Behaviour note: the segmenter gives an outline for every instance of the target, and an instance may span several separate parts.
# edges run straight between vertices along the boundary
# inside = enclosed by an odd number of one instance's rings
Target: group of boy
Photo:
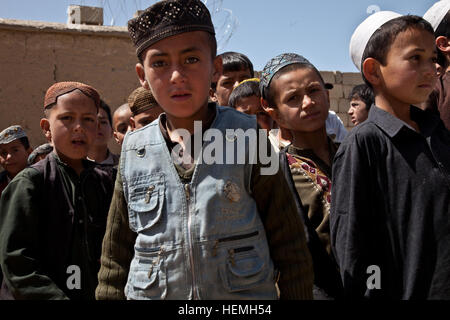
[[[450,36],[437,34],[443,23],[448,32],[450,1],[440,1],[430,9],[429,20],[381,10],[360,23],[351,38],[350,53],[369,90],[359,87],[351,93],[352,101],[362,100],[363,105],[352,105],[356,127],[340,142],[326,132],[330,106],[329,89],[318,70],[304,56],[288,52],[272,58],[263,69],[261,79],[254,79],[253,65],[245,56],[233,53],[217,55],[215,32],[208,9],[200,0],[166,0],[155,3],[127,24],[139,61],[135,68],[142,87],[130,94],[127,108],[119,108],[109,121],[122,148],[115,181],[86,157],[96,137],[97,115],[102,104],[96,89],[76,82],[56,83],[46,92],[41,128],[54,149],[49,156],[18,173],[4,191],[0,203],[0,262],[8,289],[15,299],[92,299],[144,299],[338,299],[342,298],[425,299],[450,299],[450,208],[450,134],[437,113],[447,99]],[[431,111],[414,107],[428,100],[437,80],[437,50],[443,57],[441,80],[437,87],[438,107]],[[275,144],[268,134],[254,141],[236,139],[230,132],[267,130],[278,127]],[[213,142],[235,151],[216,155],[221,161],[207,164],[200,159],[202,150],[211,149]],[[261,154],[275,154],[280,167],[274,174],[263,174],[268,164]],[[189,142],[207,136],[214,129],[216,139],[204,139],[200,152]],[[268,114],[273,122],[263,121]]]

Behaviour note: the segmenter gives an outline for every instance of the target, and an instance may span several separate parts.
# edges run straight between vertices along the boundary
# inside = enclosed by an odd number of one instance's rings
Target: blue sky
[[[374,10],[389,10],[404,14],[414,14],[422,16],[437,0],[273,0],[205,0],[210,9],[217,29],[219,42],[219,53],[226,51],[237,51],[246,54],[252,61],[256,70],[262,70],[266,62],[278,54],[285,52],[293,52],[304,55],[320,70],[352,72],[358,72],[352,63],[348,52],[349,40],[355,28]],[[154,0],[0,0],[0,18],[44,21],[65,23],[67,19],[67,8],[69,4],[100,6],[104,7],[104,25],[125,26],[127,21],[137,9],[144,9],[155,2]]]

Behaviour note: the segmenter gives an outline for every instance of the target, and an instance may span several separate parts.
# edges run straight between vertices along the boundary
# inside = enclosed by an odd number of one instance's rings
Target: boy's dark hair
[[[361,100],[365,103],[367,111],[368,110],[369,110],[371,106],[374,102],[374,96],[372,88],[365,84],[361,84],[356,86],[355,86],[350,93],[348,98],[351,100],[352,99],[357,99]]]
[[[362,63],[368,58],[373,58],[380,62],[382,65],[386,65],[386,59],[389,51],[398,34],[409,29],[417,29],[427,31],[434,35],[433,29],[430,23],[421,17],[416,15],[405,15],[392,19],[384,24],[370,37],[363,54],[361,61],[361,70],[363,70]],[[362,76],[364,81],[368,86],[373,87],[368,80],[364,77],[364,73],[362,71]]]
[[[24,147],[26,151],[27,150],[30,148],[30,145],[28,137],[23,137],[19,138],[19,140]]]
[[[312,70],[316,72],[318,75],[320,79],[320,81],[324,88],[327,89],[327,86],[324,81],[320,73],[314,66],[308,64],[304,64],[296,63],[287,66],[279,70],[273,77],[268,88],[267,89],[267,95],[266,99],[270,106],[274,108],[275,104],[274,95],[272,87],[273,82],[277,79],[282,75],[288,72],[293,71],[299,69],[307,68]]]
[[[260,97],[259,82],[257,81],[246,81],[236,86],[238,87],[234,88],[229,98],[229,106],[233,108],[235,108],[240,99],[247,97],[254,96]]]
[[[100,108],[104,110],[106,112],[107,116],[109,122],[111,127],[112,127],[112,121],[111,110],[108,104],[107,104],[102,100],[100,100]]]
[[[223,73],[233,71],[239,71],[248,69],[250,72],[250,78],[254,78],[254,70],[253,65],[249,58],[245,55],[241,53],[228,51],[230,52],[225,52],[219,55],[222,59]],[[217,83],[212,83],[210,87],[214,90],[216,89]]]

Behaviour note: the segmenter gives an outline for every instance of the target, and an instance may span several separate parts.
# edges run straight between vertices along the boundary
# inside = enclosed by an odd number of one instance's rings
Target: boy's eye
[[[72,118],[72,116],[64,116],[59,119],[63,120],[71,120]]]
[[[165,65],[165,62],[161,60],[157,60],[159,61],[155,61],[151,63],[151,66],[155,68],[161,67]]]
[[[195,63],[199,61],[199,59],[195,57],[189,57],[186,59],[186,63],[191,64]]]
[[[293,95],[289,97],[287,101],[290,102],[292,102],[298,100],[299,96],[297,95]]]

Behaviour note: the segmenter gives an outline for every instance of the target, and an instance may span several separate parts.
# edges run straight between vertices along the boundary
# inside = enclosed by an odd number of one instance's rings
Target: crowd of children
[[[127,102],[112,112],[94,87],[78,82],[59,82],[50,86],[45,95],[40,126],[48,143],[33,150],[23,129],[15,124],[0,132],[0,163],[4,170],[0,175],[0,299],[151,300],[158,299],[391,299],[450,299],[450,137],[449,124],[450,0],[440,0],[422,17],[383,11],[372,14],[356,28],[350,41],[350,54],[365,83],[352,88],[348,113],[355,126],[349,133],[330,107],[329,90],[333,88],[310,61],[298,53],[283,53],[269,60],[257,79],[250,58],[238,52],[218,53],[211,14],[201,0],[166,0],[157,2],[127,23],[138,60],[136,70],[141,86],[130,93]],[[122,150],[119,156],[110,152],[107,144],[113,137]]]

